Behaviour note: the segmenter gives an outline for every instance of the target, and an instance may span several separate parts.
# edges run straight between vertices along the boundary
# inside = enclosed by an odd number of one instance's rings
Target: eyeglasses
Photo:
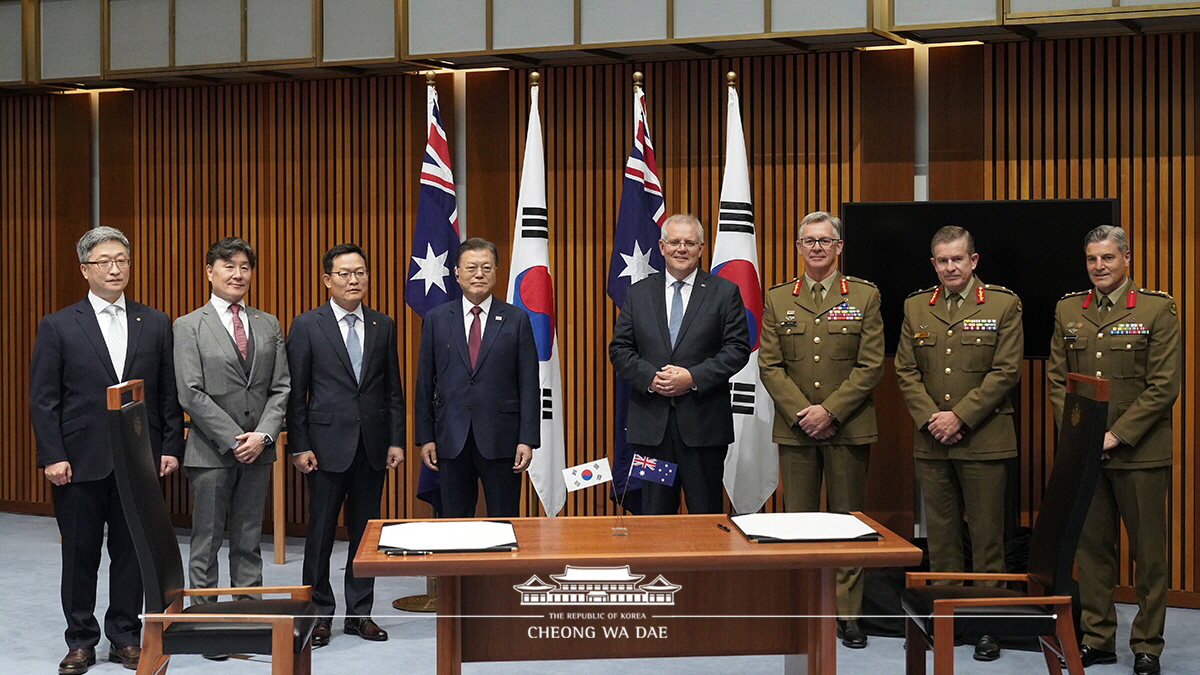
[[[462,269],[468,276],[473,276],[480,272],[481,272],[485,275],[491,275],[495,270],[495,266],[488,264],[482,265],[468,265],[460,269]]]
[[[818,244],[825,249],[829,248],[836,242],[842,239],[828,238],[829,237],[819,238],[806,237],[799,240],[801,246],[807,249],[811,249]]]
[[[129,259],[122,258],[120,259],[112,260],[90,261],[86,261],[81,264],[95,266],[95,268],[102,272],[108,272],[115,263],[118,270],[127,270],[131,264]]]
[[[677,248],[682,246],[688,250],[692,250],[699,246],[703,242],[699,242],[690,240],[671,240],[662,242],[669,248]]]
[[[367,280],[369,272],[365,270],[359,271],[341,271],[335,272],[332,274],[344,282],[349,280],[352,278],[364,280]]]

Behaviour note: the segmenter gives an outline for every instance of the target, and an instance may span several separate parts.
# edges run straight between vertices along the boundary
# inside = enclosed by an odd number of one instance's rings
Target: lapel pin
[[[501,321],[503,317],[501,315],[497,315],[494,319],[496,321]]]

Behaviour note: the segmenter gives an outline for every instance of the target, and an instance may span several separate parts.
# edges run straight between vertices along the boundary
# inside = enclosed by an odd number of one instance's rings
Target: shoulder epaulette
[[[1171,295],[1164,291],[1155,290],[1144,288],[1139,288],[1138,291],[1145,294],[1157,296],[1170,300],[1174,300]]]
[[[1006,287],[990,284],[983,284],[987,290],[1001,292],[1006,293],[1012,295],[1016,295],[1014,291]]]
[[[843,276],[849,281],[866,285],[877,288],[876,284],[864,279],[859,278],[848,275]]]
[[[1085,290],[1083,291],[1078,291],[1065,294],[1060,300],[1066,299],[1070,297],[1078,296],[1087,294],[1092,291],[1088,290]]]
[[[934,291],[937,287],[936,285],[931,287],[914,291],[907,296],[909,298],[922,294],[930,293]]]
[[[769,290],[773,290],[777,288],[789,285],[794,285],[798,278],[787,281],[771,286]]]

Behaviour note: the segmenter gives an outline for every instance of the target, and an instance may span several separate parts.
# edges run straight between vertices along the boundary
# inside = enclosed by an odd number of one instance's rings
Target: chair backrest
[[[1043,493],[1043,498],[1033,530],[1030,545],[1028,572],[1042,587],[1047,594],[1056,595],[1065,593],[1063,582],[1071,578],[1080,534],[1089,509],[1100,467],[1104,436],[1106,431],[1108,402],[1087,397],[1069,390],[1066,394],[1053,467]]]
[[[109,412],[115,477],[123,511],[131,533],[142,574],[148,613],[161,613],[177,599],[184,588],[183,565],[176,534],[160,487],[158,473],[148,435],[149,423],[144,401],[136,400]]]

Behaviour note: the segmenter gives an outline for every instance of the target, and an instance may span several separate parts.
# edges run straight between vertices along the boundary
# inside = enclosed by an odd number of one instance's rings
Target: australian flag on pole
[[[664,269],[664,261],[658,247],[662,224],[665,220],[665,206],[647,120],[644,92],[637,86],[634,99],[634,134],[633,145],[625,167],[621,201],[608,274],[607,293],[619,309],[623,306],[630,285]],[[640,513],[640,482],[629,474],[634,452],[626,439],[626,431],[630,393],[629,385],[618,377],[615,382],[614,421],[613,481],[610,496],[632,513]]]
[[[405,288],[405,301],[420,317],[442,303],[461,299],[461,290],[452,273],[454,255],[461,240],[458,223],[455,187],[451,169],[449,148],[439,109],[436,89],[431,82],[427,91],[427,116],[428,138],[421,170],[416,222]],[[430,503],[438,515],[442,512],[437,473],[421,465],[416,497]]]

